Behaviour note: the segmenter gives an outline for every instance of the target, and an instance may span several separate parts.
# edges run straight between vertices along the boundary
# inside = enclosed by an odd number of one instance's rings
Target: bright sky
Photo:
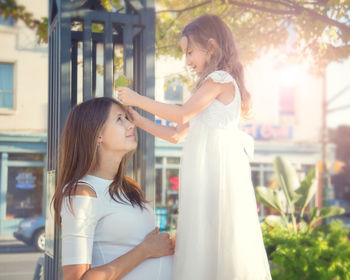
[[[329,107],[330,109],[335,108],[342,106],[348,105],[350,106],[350,58],[342,63],[333,63],[328,66],[327,73],[327,92],[328,100],[333,96],[334,96],[338,93],[343,89],[349,86],[349,87],[344,93],[331,103]],[[331,128],[335,128],[340,125],[345,125],[350,126],[350,107],[349,108],[328,114],[327,121],[327,126]]]

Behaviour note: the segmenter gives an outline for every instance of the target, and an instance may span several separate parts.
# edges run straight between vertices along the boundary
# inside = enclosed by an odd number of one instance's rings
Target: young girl
[[[134,181],[125,176],[127,153],[134,151],[137,145],[135,126],[130,122],[125,110],[118,102],[113,99],[104,97],[89,100],[75,107],[70,113],[66,122],[62,136],[61,161],[57,187],[54,197],[55,218],[57,223],[62,228],[62,253],[63,279],[68,280],[107,279],[140,280],[172,280],[172,260],[173,246],[168,234],[161,234],[155,227],[155,217],[152,210],[146,203],[141,189]]]
[[[183,106],[164,104],[140,95],[127,88],[118,88],[118,97],[122,103],[138,107],[167,120],[179,123],[176,128],[162,126],[142,117],[130,109],[135,125],[158,137],[176,143],[187,135],[181,161],[179,211],[175,256],[174,273],[174,280],[263,280],[271,279],[268,261],[264,246],[257,210],[249,163],[247,155],[252,153],[252,139],[238,129],[240,114],[248,115],[250,96],[244,85],[243,68],[239,61],[232,34],[226,24],[216,15],[204,15],[187,25],[182,33],[181,46],[186,56],[186,63],[198,74],[199,80],[192,96]]]

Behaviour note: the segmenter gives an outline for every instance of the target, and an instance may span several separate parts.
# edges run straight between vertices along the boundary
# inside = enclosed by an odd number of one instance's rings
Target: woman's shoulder
[[[63,188],[63,193],[67,194],[67,189],[68,187],[73,190],[69,192],[71,196],[80,196],[97,197],[97,194],[96,189],[90,181],[85,179],[85,177],[81,179],[72,184],[66,184]]]
[[[231,74],[228,72],[224,70],[217,70],[208,74],[205,79],[206,80],[210,78],[215,82],[220,83],[224,83],[235,82],[235,81]]]
[[[75,190],[73,195],[82,196],[93,197],[97,197],[97,195],[95,189],[90,185],[83,182],[78,182]]]

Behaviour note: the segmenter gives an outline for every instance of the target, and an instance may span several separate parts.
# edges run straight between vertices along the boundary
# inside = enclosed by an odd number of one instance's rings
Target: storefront
[[[255,139],[255,153],[254,158],[251,162],[252,178],[254,187],[259,186],[264,186],[277,187],[276,177],[273,166],[273,161],[276,156],[281,156],[291,162],[296,169],[301,180],[321,159],[321,145],[317,143],[300,143],[289,141],[283,141]],[[158,226],[167,230],[173,230],[176,228],[178,204],[179,173],[180,167],[180,160],[182,151],[183,143],[175,145],[156,138],[155,145],[156,171],[156,207],[158,210]],[[273,213],[267,208],[258,204],[259,214],[260,218]],[[329,145],[328,152],[331,161],[335,154],[335,149],[334,145]],[[317,194],[311,203],[317,205]]]
[[[21,219],[34,216],[42,216],[45,211],[45,202],[43,201],[45,189],[45,177],[46,171],[45,167],[46,157],[46,135],[28,134],[0,134],[0,159],[1,157],[0,171],[0,236],[11,236],[16,229],[18,224]]]
[[[183,144],[174,144],[166,142],[157,138],[155,140],[155,167],[156,203],[156,210],[158,225],[161,229],[171,230],[176,228],[177,219],[178,201],[179,178],[180,162]]]

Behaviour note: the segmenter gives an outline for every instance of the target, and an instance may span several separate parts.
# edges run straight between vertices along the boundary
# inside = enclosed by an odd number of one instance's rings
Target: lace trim
[[[227,72],[222,70],[217,70],[219,71],[215,71],[209,74],[208,75],[205,79],[206,81],[209,77],[210,78],[215,82],[222,83],[226,83],[233,82],[235,86],[236,84],[236,83],[233,77]]]

